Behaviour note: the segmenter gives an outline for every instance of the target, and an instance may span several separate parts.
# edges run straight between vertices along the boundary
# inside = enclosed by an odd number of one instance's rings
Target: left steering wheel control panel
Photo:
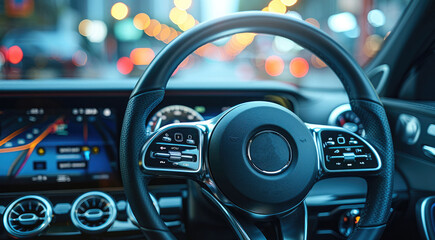
[[[161,129],[153,136],[149,140],[145,145],[143,151],[142,165],[146,170],[159,171],[184,172],[195,172],[199,171],[201,164],[201,149],[203,138],[203,130],[196,126],[188,124],[182,125],[176,124],[178,125],[169,125]]]

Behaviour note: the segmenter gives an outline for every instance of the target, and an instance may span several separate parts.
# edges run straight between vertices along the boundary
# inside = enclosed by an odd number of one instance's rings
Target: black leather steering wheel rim
[[[187,56],[199,47],[220,38],[242,32],[252,32],[276,35],[288,38],[314,53],[326,63],[335,72],[342,82],[348,95],[352,109],[361,119],[366,129],[366,138],[376,149],[381,157],[382,163],[382,169],[376,174],[371,176],[367,179],[368,187],[366,206],[362,213],[362,217],[358,226],[350,237],[352,239],[372,239],[379,238],[387,222],[390,212],[392,193],[392,182],[394,167],[394,156],[391,135],[385,111],[373,87],[360,67],[346,51],[327,35],[311,25],[285,15],[260,12],[244,12],[231,15],[201,24],[185,32],[169,44],[159,53],[139,80],[130,97],[124,119],[121,137],[120,156],[121,173],[126,194],[134,213],[147,236],[153,239],[170,239],[174,238],[155,210],[148,194],[147,185],[150,178],[138,168],[141,149],[148,137],[145,128],[145,122],[150,112],[160,103],[163,98],[167,82],[175,69]]]

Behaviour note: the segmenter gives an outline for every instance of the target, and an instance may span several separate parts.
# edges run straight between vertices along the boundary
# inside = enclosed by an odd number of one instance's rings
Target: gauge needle
[[[162,118],[158,118],[158,119],[155,126],[154,131],[155,133],[161,126]]]

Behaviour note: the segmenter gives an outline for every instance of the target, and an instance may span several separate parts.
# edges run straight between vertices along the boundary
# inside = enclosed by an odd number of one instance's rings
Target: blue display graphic
[[[112,108],[81,108],[59,109],[32,108],[23,110],[0,110],[0,178],[8,180],[9,184],[32,182],[82,182],[92,180],[109,180],[117,171],[117,125],[116,116]]]

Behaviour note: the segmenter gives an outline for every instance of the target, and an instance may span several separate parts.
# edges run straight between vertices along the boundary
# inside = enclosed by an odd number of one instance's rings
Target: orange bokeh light
[[[133,22],[135,27],[140,30],[145,30],[150,24],[150,18],[147,14],[143,13],[139,13],[134,17]]]
[[[297,57],[292,60],[291,60],[289,68],[290,68],[290,73],[294,76],[298,78],[300,78],[305,77],[309,70],[309,65],[307,61],[303,58],[299,57]]]
[[[155,56],[155,54],[153,50],[149,48],[136,48],[132,50],[130,54],[130,58],[131,62],[135,65],[149,65],[154,58]]]
[[[161,30],[161,26],[160,22],[154,19],[153,19],[151,20],[150,21],[150,25],[145,29],[145,33],[150,36],[154,37],[158,35],[159,34]]]
[[[156,37],[157,39],[161,41],[165,41],[170,35],[171,31],[169,27],[167,25],[163,24],[161,26],[161,30],[159,34]]]
[[[316,19],[312,18],[307,18],[309,19],[304,20],[317,28],[320,28],[320,24]]]
[[[281,57],[277,56],[271,56],[267,58],[265,62],[265,70],[267,73],[268,74],[272,76],[277,76],[281,74],[283,72],[284,68],[284,62]]]
[[[328,66],[321,60],[321,59],[314,55],[312,55],[311,58],[311,63],[314,67],[319,68],[323,68]]]

